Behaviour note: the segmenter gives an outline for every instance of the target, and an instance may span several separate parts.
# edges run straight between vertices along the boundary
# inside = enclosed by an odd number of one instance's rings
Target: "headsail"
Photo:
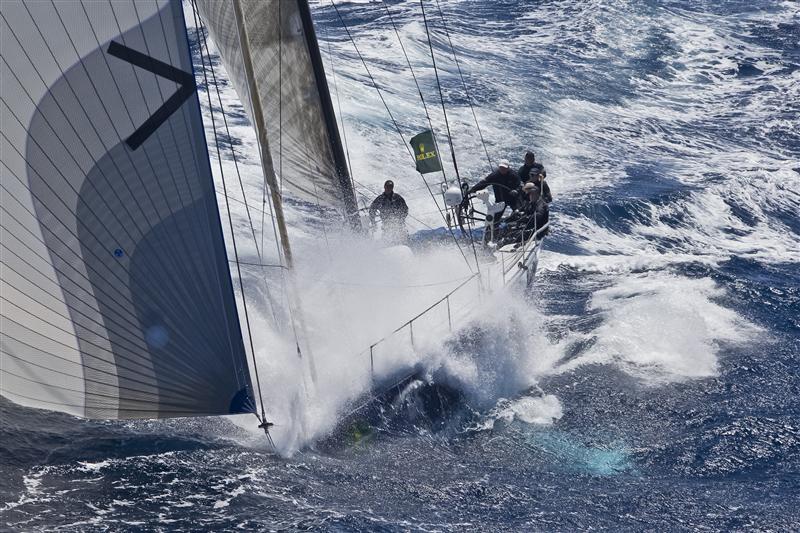
[[[2,185],[2,356],[0,393],[18,403],[96,418],[146,418],[254,412],[252,389],[230,277],[180,1],[95,2],[91,1],[28,2],[4,0],[0,20],[2,59],[0,66]]]
[[[269,155],[264,170],[268,177],[277,176],[280,188],[298,199],[333,208],[351,218],[357,209],[354,193],[341,144],[308,5],[305,0],[262,1],[258,0],[237,0],[230,2],[211,0],[198,0],[197,5],[201,15],[218,47],[227,71],[254,124],[263,122]],[[254,79],[247,79],[246,54],[252,58]],[[237,26],[236,9],[241,11],[244,31],[240,32]],[[260,109],[263,116],[254,118],[254,108]],[[257,94],[251,94],[251,85]]]

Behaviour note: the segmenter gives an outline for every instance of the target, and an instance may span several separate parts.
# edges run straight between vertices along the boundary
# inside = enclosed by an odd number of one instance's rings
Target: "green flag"
[[[429,129],[413,137],[410,142],[415,158],[417,171],[423,174],[440,171],[442,170],[432,132]]]

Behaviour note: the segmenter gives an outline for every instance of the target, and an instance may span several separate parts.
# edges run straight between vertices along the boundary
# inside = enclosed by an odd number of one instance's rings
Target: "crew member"
[[[536,162],[535,155],[532,151],[527,151],[524,157],[524,164],[519,168],[518,173],[520,179],[524,182],[530,181],[533,176],[540,174],[543,174],[546,178],[546,171],[542,163]]]
[[[537,190],[537,195],[547,204],[551,203],[553,199],[549,186],[546,181],[546,176],[542,173],[534,174],[534,171],[531,171],[530,179],[524,185],[532,184]],[[529,194],[523,185],[523,194],[522,205],[524,206],[529,201]]]
[[[523,191],[527,196],[527,204],[523,212],[523,216],[529,217],[526,225],[526,229],[538,229],[545,225],[549,219],[549,204],[552,199],[549,192],[549,188],[545,189],[546,191],[545,195],[542,194],[542,186],[546,187],[547,185],[543,180],[538,182],[528,182],[523,187]],[[548,202],[546,195],[551,198]]]
[[[379,211],[381,219],[384,237],[390,240],[401,240],[406,235],[405,226],[405,220],[408,213],[408,207],[402,196],[394,192],[394,184],[392,180],[387,180],[384,184],[384,192],[376,197],[370,206],[369,211],[369,215],[371,222],[375,223],[375,214]]]
[[[482,180],[470,188],[468,192],[471,193],[485,189],[488,186],[492,184],[496,203],[502,201],[512,209],[516,209],[518,200],[517,190],[521,183],[519,175],[511,168],[508,160],[505,159],[500,161],[497,169]]]

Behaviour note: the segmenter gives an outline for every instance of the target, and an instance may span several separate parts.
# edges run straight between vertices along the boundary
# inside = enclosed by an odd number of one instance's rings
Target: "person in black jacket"
[[[403,197],[394,192],[394,184],[392,180],[387,180],[384,184],[384,192],[376,197],[370,206],[369,211],[370,220],[374,223],[376,211],[380,213],[384,236],[389,239],[398,239],[405,235],[405,220],[408,213],[408,207]]]
[[[538,229],[545,225],[549,219],[549,203],[553,200],[546,183],[543,179],[537,182],[529,182],[524,185],[523,188],[528,200],[524,213],[528,218],[528,222],[525,229]],[[543,187],[545,192],[542,193]]]
[[[518,169],[518,174],[523,183],[531,180],[532,177],[539,174],[543,174],[546,178],[546,171],[544,167],[541,163],[536,162],[534,153],[530,151],[527,151],[524,157],[524,164]]]
[[[523,192],[521,204],[523,206],[529,202],[529,193],[525,191],[525,186],[531,183],[537,190],[537,197],[540,197],[547,204],[551,203],[553,199],[549,186],[546,181],[545,176],[543,173],[534,174],[532,170],[529,180],[523,185]]]
[[[521,183],[520,177],[510,166],[509,161],[504,159],[500,161],[497,169],[482,180],[470,188],[468,192],[473,193],[484,189],[492,184],[496,203],[502,201],[512,209],[516,208],[518,200],[517,191]]]
[[[542,196],[540,186],[528,181],[523,187],[525,198],[523,207],[511,214],[506,221],[506,231],[498,240],[498,248],[509,244],[520,244],[549,222],[549,205]],[[545,230],[537,236],[537,240],[542,239],[549,231]]]

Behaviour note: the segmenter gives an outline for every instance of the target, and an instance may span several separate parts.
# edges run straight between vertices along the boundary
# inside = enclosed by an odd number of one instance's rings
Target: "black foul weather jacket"
[[[375,199],[370,206],[369,211],[370,218],[373,219],[376,211],[380,211],[383,222],[402,222],[408,214],[408,207],[404,199],[399,194],[395,193],[389,195],[384,192]]]
[[[517,191],[521,183],[519,175],[513,170],[509,169],[505,176],[496,170],[468,190],[471,193],[485,189],[488,185],[498,185],[493,188],[496,202],[504,201],[512,209],[516,207],[517,199],[517,195],[510,192]]]
[[[535,198],[537,199],[541,198],[545,204],[550,204],[553,199],[549,186],[545,180],[540,182],[532,182],[536,188]],[[519,205],[519,209],[524,209],[530,202],[529,195],[523,191],[521,195],[521,200]]]
[[[532,180],[537,174],[541,173],[546,176],[546,171],[544,167],[541,163],[535,162],[530,165],[524,164],[518,169],[518,174],[523,183]],[[533,175],[531,175],[531,170],[535,171]]]
[[[543,199],[540,198],[528,203],[523,210],[523,217],[527,217],[526,229],[538,229],[545,225],[549,220],[549,208],[546,202]]]

